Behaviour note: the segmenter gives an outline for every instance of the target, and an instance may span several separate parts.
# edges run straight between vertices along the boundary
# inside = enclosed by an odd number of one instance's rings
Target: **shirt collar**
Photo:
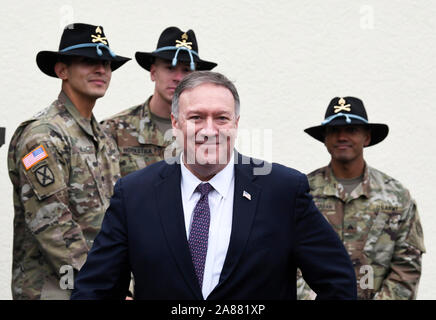
[[[216,191],[225,199],[228,195],[229,190],[234,177],[234,154],[233,152],[230,160],[227,165],[212,178],[208,181],[214,189]],[[190,199],[194,193],[197,186],[203,182],[194,175],[185,165],[183,161],[183,153],[182,151],[180,156],[181,170],[181,184],[185,194],[188,195],[188,199]]]

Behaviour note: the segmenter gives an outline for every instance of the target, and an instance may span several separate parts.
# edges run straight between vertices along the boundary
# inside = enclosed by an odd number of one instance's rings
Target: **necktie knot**
[[[214,189],[209,183],[202,183],[197,186],[197,191],[201,193],[201,197],[209,195],[207,194]]]

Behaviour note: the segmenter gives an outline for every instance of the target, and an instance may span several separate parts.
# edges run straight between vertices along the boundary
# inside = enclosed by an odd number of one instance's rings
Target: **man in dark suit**
[[[178,157],[159,162],[129,175],[118,181],[100,232],[95,241],[86,263],[76,277],[72,299],[123,299],[127,293],[131,272],[135,280],[135,299],[189,300],[198,299],[296,299],[296,268],[300,267],[306,281],[317,294],[317,299],[356,299],[356,279],[350,259],[339,238],[315,206],[310,195],[306,177],[297,171],[278,164],[270,164],[242,156],[233,150],[239,119],[239,98],[235,86],[222,74],[201,70],[185,77],[175,91],[172,108],[172,124],[182,151]]]

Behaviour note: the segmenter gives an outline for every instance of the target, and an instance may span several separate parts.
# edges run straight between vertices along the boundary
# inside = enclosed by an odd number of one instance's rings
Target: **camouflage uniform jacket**
[[[120,165],[121,175],[124,176],[130,173],[143,168],[153,163],[163,160],[165,148],[172,142],[172,133],[170,132],[164,136],[158,129],[156,125],[152,120],[151,113],[149,107],[150,98],[144,103],[125,110],[102,122],[103,126],[114,139],[117,143],[120,154]]]
[[[421,255],[425,252],[422,229],[415,201],[411,197],[408,190],[403,187],[398,181],[375,169],[365,165],[363,180],[350,194],[345,193],[344,189],[334,176],[330,166],[321,168],[308,175],[311,193],[318,208],[333,227],[346,247],[354,266],[356,274],[359,299],[415,299],[419,280],[421,275]],[[299,298],[305,298],[310,295],[307,284],[304,291],[299,293]],[[299,286],[301,290],[301,280]]]
[[[84,263],[94,239],[99,231],[104,214],[109,204],[115,182],[119,177],[119,153],[112,139],[105,134],[93,116],[91,120],[84,119],[65,94],[61,92],[57,100],[50,106],[19,126],[12,138],[9,149],[8,158],[9,175],[13,185],[13,195],[15,215],[14,222],[12,291],[13,299],[68,299],[71,291],[60,289],[60,279],[64,272],[59,270],[64,265],[72,266],[74,272],[78,271]],[[38,153],[44,157],[29,159],[35,163],[26,169],[25,159]]]

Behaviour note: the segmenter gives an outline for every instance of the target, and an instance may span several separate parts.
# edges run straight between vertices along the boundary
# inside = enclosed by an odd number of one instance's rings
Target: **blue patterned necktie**
[[[193,218],[189,238],[189,246],[196,274],[199,282],[200,288],[202,288],[204,269],[207,252],[210,218],[210,211],[208,199],[208,194],[214,188],[208,183],[202,183],[197,186],[196,191],[200,192],[201,196],[194,209]]]

